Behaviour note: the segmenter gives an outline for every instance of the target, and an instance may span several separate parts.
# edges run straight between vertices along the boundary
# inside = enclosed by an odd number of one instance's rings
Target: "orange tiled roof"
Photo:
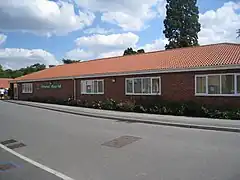
[[[86,61],[72,64],[61,65],[38,72],[34,73],[15,79],[16,80],[31,80],[42,79],[77,76],[86,75],[92,75],[108,73],[114,73],[129,72],[149,70],[161,70],[184,69],[195,68],[202,67],[232,65],[240,65],[240,44],[222,43],[221,44],[217,44],[194,47],[183,48],[168,50],[159,51],[142,54],[135,55],[114,57],[95,60]]]
[[[14,79],[4,78],[0,78],[0,88],[9,88],[10,84],[9,86],[9,81]]]

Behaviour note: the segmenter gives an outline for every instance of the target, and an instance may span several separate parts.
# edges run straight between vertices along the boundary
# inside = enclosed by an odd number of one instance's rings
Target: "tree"
[[[2,65],[0,65],[0,72],[3,72],[4,71]]]
[[[23,68],[16,70],[8,69],[4,70],[0,64],[0,78],[15,78],[25,75],[35,72],[43,70],[47,67],[43,64],[35,63],[37,64],[34,64],[25,68]]]
[[[129,48],[128,48],[124,51],[123,56],[128,55],[132,55],[136,54],[145,53],[144,49],[140,49],[136,51],[134,51],[131,47]]]
[[[169,44],[166,44],[165,48],[168,49],[178,48],[185,47],[198,46],[198,32],[200,31],[201,27],[200,23],[198,22],[199,18],[199,11],[197,5],[196,7],[197,0],[167,0],[166,10],[166,17],[164,21],[164,26],[165,28],[163,32],[164,33],[166,38],[169,40]]]
[[[137,52],[138,54],[143,53],[145,53],[144,49],[141,49],[137,50]]]
[[[49,68],[55,67],[57,65],[49,65]]]
[[[78,62],[80,62],[80,60],[72,60],[68,59],[64,59],[61,61],[65,64],[70,64]]]
[[[42,64],[37,63],[30,66],[25,67],[27,68],[22,68],[18,70],[20,71],[24,74],[22,75],[25,75],[35,72],[43,70],[47,67],[43,64]]]
[[[127,48],[124,52],[123,56],[128,55],[136,54],[136,50],[135,52],[132,48]]]

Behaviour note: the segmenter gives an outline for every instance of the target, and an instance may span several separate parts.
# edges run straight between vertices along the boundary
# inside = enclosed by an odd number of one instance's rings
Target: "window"
[[[158,78],[152,78],[152,93],[159,93],[160,91],[160,87],[159,89],[160,83],[160,79]]]
[[[133,83],[132,79],[127,79],[126,82],[127,90],[126,88],[126,93],[130,93],[129,94],[133,93]],[[240,79],[240,78],[239,77],[239,79]]]
[[[232,94],[236,93],[234,91],[234,75],[223,75],[221,76],[222,80],[221,79],[222,87],[222,94]]]
[[[98,84],[98,91],[99,93],[103,93],[104,92],[103,85],[103,81],[99,81],[97,82]]]
[[[142,79],[138,78],[139,79],[134,79],[134,93],[142,93]]]
[[[214,76],[210,75],[212,76],[208,76],[208,93],[211,94],[220,94],[220,75],[212,75]]]
[[[32,93],[33,91],[33,87],[32,83],[25,83],[23,84],[22,85],[22,93]]]
[[[196,92],[200,94],[205,93],[206,93],[206,77],[196,77],[196,84],[197,82],[196,88]]]
[[[198,95],[221,95],[225,96],[240,95],[240,74],[210,74],[208,75],[196,75],[195,78],[195,94]]]
[[[143,86],[142,93],[146,93],[147,94],[151,93],[151,78],[143,78],[142,80]]]
[[[104,94],[104,80],[82,80],[81,83],[81,94]]]
[[[125,80],[125,84],[126,94],[129,95],[155,95],[160,94],[160,77],[139,77],[137,78],[128,78]]]
[[[240,75],[237,75],[237,79],[236,77],[237,81],[237,93],[240,94]]]

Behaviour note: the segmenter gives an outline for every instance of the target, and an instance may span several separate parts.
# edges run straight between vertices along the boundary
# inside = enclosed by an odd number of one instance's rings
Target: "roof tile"
[[[65,77],[99,74],[110,73],[114,73],[129,72],[145,70],[164,70],[190,68],[205,67],[209,66],[232,65],[240,65],[240,44],[222,43],[221,44],[217,44],[194,47],[183,48],[168,50],[159,51],[135,55],[123,56],[93,60],[80,62],[78,63],[62,65],[46,69],[42,71],[30,74],[16,79],[17,80],[29,80]]]
[[[6,78],[0,78],[0,88],[9,88],[9,81],[14,79]]]

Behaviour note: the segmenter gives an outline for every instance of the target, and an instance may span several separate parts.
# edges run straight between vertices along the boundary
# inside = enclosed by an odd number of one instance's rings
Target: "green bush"
[[[240,120],[240,109],[232,109],[228,107],[217,107],[202,105],[192,102],[185,102],[179,103],[181,102],[158,101],[153,100],[151,101],[146,101],[142,100],[137,102],[128,100],[129,101],[125,101],[117,102],[112,99],[108,99],[101,101],[94,101],[90,103],[86,100],[74,100],[71,97],[65,100],[60,100],[53,97],[42,98],[36,97],[32,97],[27,99],[27,100],[35,102],[52,103],[64,105],[84,107],[93,108],[98,109],[113,110],[128,112],[150,113],[153,114],[174,115],[179,116],[202,117],[212,118],[225,119],[233,119]]]
[[[101,105],[102,109],[111,110],[116,110],[117,108],[117,102],[112,99],[105,99],[107,100],[103,101]]]
[[[92,103],[92,107],[96,109],[102,109],[103,107],[103,102],[101,101],[95,101]]]
[[[121,102],[117,104],[117,109],[115,110],[121,111],[130,112],[134,111],[135,107],[135,103],[131,101],[123,101],[125,102]]]
[[[133,110],[135,112],[144,113],[148,113],[148,109],[144,106],[139,104],[137,106],[136,104]]]

